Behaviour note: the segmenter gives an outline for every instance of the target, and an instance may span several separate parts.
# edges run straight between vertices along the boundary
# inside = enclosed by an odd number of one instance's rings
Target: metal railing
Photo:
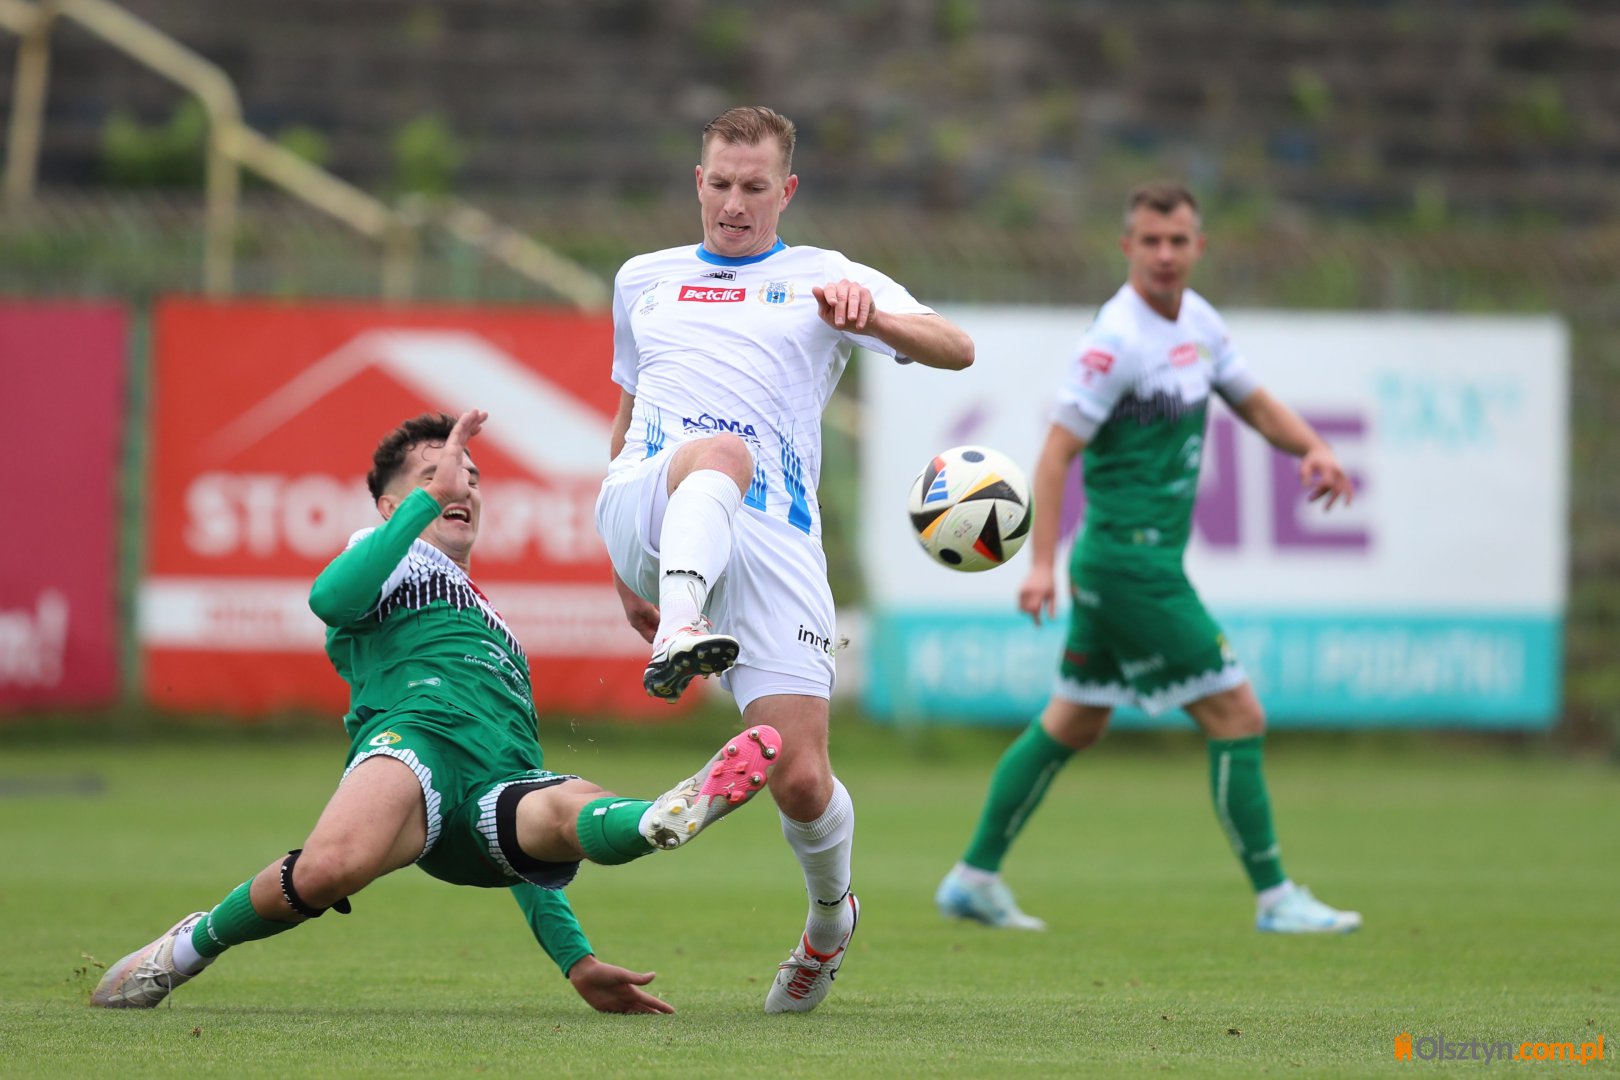
[[[110,0],[0,0],[0,24],[20,37],[3,184],[7,205],[16,209],[31,201],[36,187],[49,80],[51,34],[59,19],[69,19],[196,97],[209,119],[206,155],[206,228],[203,281],[207,294],[221,296],[233,293],[242,168],[248,169],[381,245],[381,295],[397,301],[411,296],[420,229],[431,224],[584,310],[605,307],[610,292],[602,279],[529,237],[456,200],[433,204],[419,199],[395,208],[287,150],[245,124],[238,95],[228,76],[217,66]]]

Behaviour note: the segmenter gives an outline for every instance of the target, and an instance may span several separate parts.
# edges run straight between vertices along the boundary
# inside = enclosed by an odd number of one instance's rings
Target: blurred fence
[[[1567,650],[1566,720],[1576,735],[1609,737],[1620,728],[1620,662],[1611,649],[1620,614],[1620,487],[1607,482],[1603,467],[1620,456],[1620,225],[1577,227],[1532,221],[1482,224],[1324,223],[1287,211],[1233,205],[1208,210],[1211,247],[1194,284],[1226,308],[1559,313],[1572,326],[1571,579]],[[787,240],[834,247],[890,273],[927,301],[1093,304],[1113,291],[1121,275],[1113,200],[1072,227],[997,225],[980,216],[935,216],[884,207],[845,207],[819,203],[807,189],[783,220]],[[0,296],[117,297],[144,305],[160,294],[201,290],[203,206],[196,194],[91,194],[57,191],[0,216]],[[269,192],[249,192],[243,208],[238,287],[244,295],[295,298],[378,296],[381,253],[374,245],[334,230],[323,218]],[[698,240],[696,205],[683,199],[650,204],[609,201],[492,203],[490,209],[605,277],[633,253]],[[415,291],[420,299],[532,304],[558,303],[519,277],[445,237],[424,249]],[[841,600],[859,600],[850,521],[855,495],[839,485],[854,474],[854,447],[830,431],[824,487],[830,564]],[[1455,482],[1487,492],[1492,478],[1463,476]],[[854,406],[855,382],[848,379],[840,394]]]

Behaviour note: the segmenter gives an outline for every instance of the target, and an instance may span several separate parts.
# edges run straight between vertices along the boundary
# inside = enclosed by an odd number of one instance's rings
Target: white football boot
[[[765,1013],[807,1012],[813,1009],[826,997],[846,955],[848,946],[859,919],[860,903],[852,892],[847,895],[852,911],[852,925],[836,949],[828,954],[819,953],[810,947],[807,935],[779,967],[765,1002]]]
[[[936,891],[936,904],[941,914],[948,918],[970,919],[992,927],[1037,931],[1047,929],[1045,921],[1020,911],[1011,891],[997,875],[982,881],[969,881],[958,865],[948,873]]]
[[[207,916],[208,912],[195,912],[185,917],[156,940],[128,955],[109,967],[91,995],[90,1003],[95,1006],[109,1008],[151,1008],[163,1001],[169,993],[196,976],[183,974],[175,968],[173,958],[175,941],[179,935],[190,933],[198,920]]]
[[[640,831],[653,847],[671,850],[685,843],[765,788],[769,772],[781,752],[781,736],[770,725],[755,725],[729,740],[699,771],[662,795],[643,814]]]
[[[1337,910],[1316,899],[1306,887],[1297,885],[1257,913],[1256,930],[1264,932],[1302,934],[1315,933],[1347,933],[1360,929],[1363,919],[1359,912]]]
[[[673,702],[678,700],[693,678],[719,674],[730,668],[738,658],[740,646],[736,638],[714,632],[712,623],[700,614],[693,623],[677,630],[657,646],[644,671],[644,689],[649,696]]]

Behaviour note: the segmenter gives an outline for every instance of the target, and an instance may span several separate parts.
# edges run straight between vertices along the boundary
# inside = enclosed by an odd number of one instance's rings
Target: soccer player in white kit
[[[860,905],[850,890],[854,814],[849,794],[832,772],[828,752],[828,706],[833,680],[834,610],[819,536],[820,417],[855,346],[937,368],[965,369],[975,358],[972,339],[883,274],[826,249],[787,245],[777,237],[777,220],[798,189],[791,167],[795,125],[767,107],[731,108],[705,126],[696,174],[703,242],[639,256],[624,264],[615,280],[613,381],[623,390],[612,436],[612,463],[596,505],[597,526],[609,550],[627,619],[654,648],[643,680],[649,695],[675,700],[694,677],[720,673],[749,724],[770,724],[782,734],[783,751],[769,782],[787,841],[803,868],[810,903],[805,932],[777,973],[764,1005],[767,1012],[810,1011],[826,996],[856,925]]]

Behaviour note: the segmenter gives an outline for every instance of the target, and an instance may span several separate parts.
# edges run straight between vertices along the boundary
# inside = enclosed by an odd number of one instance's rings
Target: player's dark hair
[[[782,152],[785,173],[792,173],[792,161],[796,140],[796,128],[792,121],[771,109],[763,106],[739,106],[728,110],[709,122],[703,129],[700,160],[706,160],[707,152],[712,140],[717,138],[734,145],[756,146],[769,138],[777,139]]]
[[[1200,213],[1199,204],[1190,190],[1181,183],[1157,181],[1140,185],[1132,190],[1127,200],[1124,216],[1124,226],[1127,231],[1131,228],[1133,212],[1144,206],[1161,214],[1169,214],[1184,205],[1189,207],[1196,216]]]
[[[373,454],[372,467],[367,476],[368,489],[374,500],[378,499],[403,469],[408,455],[415,446],[422,444],[442,446],[446,443],[455,423],[455,418],[443,413],[424,413],[405,421],[381,440]]]

